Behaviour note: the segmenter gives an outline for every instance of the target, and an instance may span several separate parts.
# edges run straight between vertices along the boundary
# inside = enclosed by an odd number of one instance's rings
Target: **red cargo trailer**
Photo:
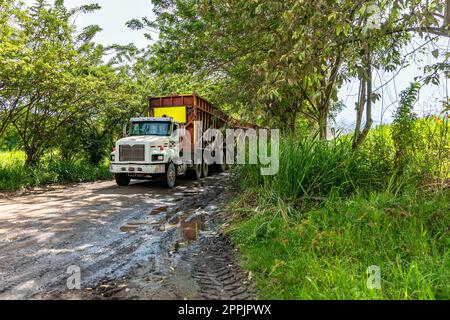
[[[224,127],[228,121],[228,117],[222,112],[215,109],[211,103],[194,93],[189,95],[178,95],[154,97],[149,97],[148,111],[149,117],[160,117],[165,116],[174,118],[174,120],[184,124],[185,130],[189,132],[191,137],[191,143],[194,148],[199,146],[195,146],[195,134],[194,121],[202,121],[202,128],[203,132],[210,128],[214,128],[219,129]]]

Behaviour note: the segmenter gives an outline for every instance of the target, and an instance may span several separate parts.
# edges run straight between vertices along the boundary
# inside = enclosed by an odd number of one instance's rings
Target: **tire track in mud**
[[[255,293],[251,285],[248,275],[241,270],[237,263],[236,256],[237,251],[226,235],[218,234],[208,236],[200,240],[199,246],[201,251],[201,259],[196,259],[193,264],[192,275],[200,289],[201,298],[206,299],[245,300],[254,299]]]

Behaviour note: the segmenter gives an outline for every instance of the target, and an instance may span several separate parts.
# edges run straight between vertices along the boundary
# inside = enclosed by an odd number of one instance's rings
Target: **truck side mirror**
[[[127,123],[123,125],[123,137],[127,137],[128,135],[127,128],[128,130],[128,125]]]

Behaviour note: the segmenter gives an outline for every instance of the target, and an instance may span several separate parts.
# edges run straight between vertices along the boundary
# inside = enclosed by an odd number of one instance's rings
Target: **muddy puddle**
[[[181,234],[181,238],[188,242],[193,241],[198,239],[199,233],[200,231],[204,231],[205,229],[205,223],[204,219],[201,215],[197,214],[193,214],[181,222],[180,225],[179,229]]]

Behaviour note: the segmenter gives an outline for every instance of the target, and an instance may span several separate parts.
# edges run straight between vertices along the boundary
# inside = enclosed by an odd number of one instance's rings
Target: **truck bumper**
[[[141,174],[156,174],[165,173],[165,164],[154,164],[150,165],[134,164],[119,164],[111,163],[110,166],[110,172],[114,173],[118,173]]]

